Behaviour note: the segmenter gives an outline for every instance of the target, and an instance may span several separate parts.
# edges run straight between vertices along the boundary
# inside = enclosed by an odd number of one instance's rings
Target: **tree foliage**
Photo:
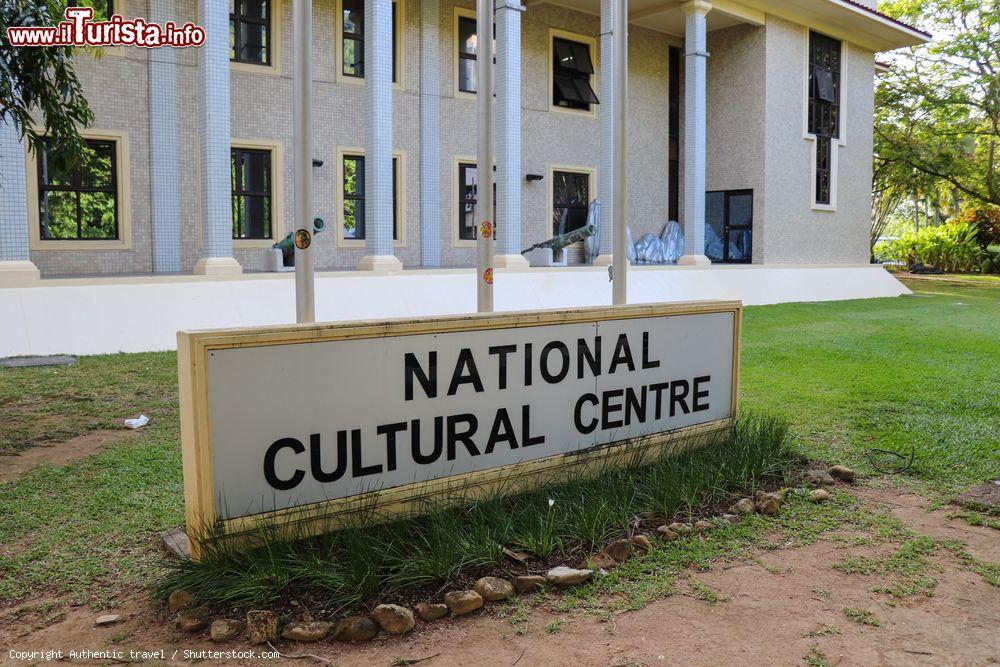
[[[78,50],[67,47],[12,47],[6,35],[8,26],[51,26],[58,23],[66,6],[66,0],[0,0],[0,109],[0,122],[13,123],[34,151],[41,147],[41,138],[34,128],[37,119],[42,134],[52,137],[55,150],[52,157],[61,162],[72,163],[85,149],[78,129],[91,124],[93,116],[74,70],[73,56]]]
[[[881,9],[899,18],[916,24],[934,35],[934,41],[893,57],[891,70],[882,76],[877,94],[875,130],[880,158],[903,165],[926,176],[947,183],[965,199],[1000,204],[1000,52],[1000,0],[890,0],[881,4]]]

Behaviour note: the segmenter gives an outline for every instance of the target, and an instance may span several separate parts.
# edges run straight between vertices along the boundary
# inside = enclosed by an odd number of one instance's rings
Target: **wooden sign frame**
[[[462,499],[485,497],[498,491],[515,492],[553,480],[556,472],[564,474],[568,467],[580,473],[636,455],[651,459],[665,449],[715,442],[727,433],[737,412],[738,404],[742,303],[738,301],[714,301],[585,308],[562,310],[315,324],[266,326],[249,328],[178,332],[178,363],[186,524],[193,559],[201,557],[205,540],[252,540],[253,533],[265,527],[282,529],[303,537],[336,528],[361,511],[383,518],[418,512],[421,508]],[[729,417],[653,435],[617,441],[590,449],[384,489],[379,491],[226,520],[217,518],[208,391],[208,356],[213,350],[413,335],[663,317],[712,313],[733,313],[732,376]]]

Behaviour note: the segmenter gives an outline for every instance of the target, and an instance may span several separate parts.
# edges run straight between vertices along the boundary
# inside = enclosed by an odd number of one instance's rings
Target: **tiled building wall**
[[[836,146],[838,191],[836,211],[813,210],[813,181],[811,167],[815,143],[805,138],[806,70],[807,31],[804,27],[769,16],[766,28],[766,98],[765,181],[766,203],[762,225],[764,230],[763,261],[769,263],[867,263],[869,259],[874,83],[874,53],[849,44],[841,70],[845,80],[842,111],[844,122],[841,132],[841,146]]]
[[[537,5],[522,13],[522,243],[524,247],[549,237],[549,166],[560,165],[597,170],[600,150],[597,114],[587,117],[548,110],[549,28],[598,38],[599,17],[549,5]],[[81,55],[78,71],[96,117],[95,127],[127,131],[131,156],[129,171],[131,191],[132,249],[127,251],[32,251],[32,258],[45,275],[121,273],[147,273],[153,271],[150,196],[149,94],[147,53],[140,49],[121,49],[98,60]],[[365,252],[363,247],[344,247],[336,238],[339,207],[338,149],[364,147],[363,86],[338,80],[339,57],[336,48],[336,0],[314,2],[313,54],[314,88],[314,157],[325,164],[313,170],[314,212],[327,222],[327,231],[315,237],[316,265],[318,269],[353,269]],[[633,26],[630,36],[630,71],[629,214],[635,239],[647,232],[659,233],[667,217],[667,53],[670,37]],[[252,72],[231,70],[231,120],[233,141],[272,142],[281,146],[281,192],[273,192],[281,219],[273,221],[278,239],[292,228],[293,200],[292,144],[293,44],[291,0],[274,0],[278,31],[276,67]],[[441,138],[440,164],[441,266],[474,265],[474,249],[457,247],[453,241],[456,218],[456,156],[475,156],[475,100],[455,96],[454,1],[441,0],[439,14]],[[401,81],[393,87],[394,149],[402,158],[402,188],[405,234],[395,253],[406,267],[420,266],[419,112],[419,0],[402,0],[403,42],[399,44]],[[197,49],[176,51],[181,253],[181,271],[190,272],[203,252],[200,213],[199,154],[200,94]],[[266,254],[261,248],[245,248],[236,240],[233,254],[246,270],[265,270]],[[178,20],[197,20],[196,0],[176,0]],[[147,0],[127,0],[125,15],[147,15]],[[543,174],[545,180],[528,183],[523,177],[527,173]],[[457,0],[459,6],[474,10],[472,0]],[[595,66],[599,65],[599,48],[594,49]]]
[[[769,16],[767,27],[738,26],[709,33],[708,116],[708,189],[754,188],[755,200],[754,260],[760,262],[853,262],[866,260],[870,168],[873,54],[851,46],[848,51],[847,144],[840,147],[839,208],[834,214],[809,210],[811,143],[803,139],[804,28]],[[543,3],[522,13],[522,248],[550,236],[550,169],[554,164],[593,170],[596,198],[600,148],[599,115],[573,115],[549,110],[548,65],[550,28],[598,39],[599,17]],[[126,131],[129,136],[132,250],[32,251],[31,258],[46,275],[152,272],[148,62],[143,49],[120,49],[97,60],[81,55],[78,71],[96,116],[95,128]],[[336,0],[315,0],[313,33],[314,109],[314,157],[325,164],[313,169],[314,212],[328,223],[327,231],[315,237],[317,269],[353,269],[366,250],[338,243],[339,196],[338,149],[364,147],[363,86],[337,80]],[[660,234],[668,214],[668,47],[682,41],[632,25],[629,44],[629,217],[634,239],[647,232]],[[277,239],[292,228],[293,200],[292,144],[293,52],[291,0],[275,0],[279,48],[274,70],[231,71],[231,119],[233,140],[270,141],[281,147],[281,191],[273,193],[281,218],[274,221]],[[475,156],[475,100],[455,95],[455,4],[473,10],[474,0],[440,0],[439,23],[440,75],[440,242],[442,266],[473,266],[475,249],[455,247],[457,156]],[[401,0],[404,39],[399,45],[401,82],[393,87],[394,151],[400,153],[405,234],[395,253],[407,268],[420,264],[419,0]],[[200,96],[197,49],[176,51],[181,271],[190,273],[201,254],[199,163]],[[246,270],[265,270],[267,253],[261,248],[241,248],[237,241],[233,253]],[[176,0],[178,20],[196,20],[196,0]],[[125,15],[147,15],[147,0],[127,0]],[[525,182],[527,173],[543,174],[543,181]]]

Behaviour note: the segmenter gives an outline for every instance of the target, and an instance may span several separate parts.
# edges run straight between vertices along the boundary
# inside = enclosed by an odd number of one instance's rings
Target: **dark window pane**
[[[78,228],[77,221],[76,194],[71,192],[52,191],[41,193],[40,217],[41,237],[45,239],[77,239]]]
[[[477,89],[477,75],[476,60],[463,58],[459,57],[458,68],[459,90],[465,92],[475,93]]]
[[[270,41],[269,37],[270,23],[269,0],[235,0],[232,13],[230,15],[230,56],[233,61],[265,65],[270,64]]]
[[[98,192],[81,192],[79,198],[81,229],[81,238],[90,239],[113,239],[117,237],[116,222],[116,206],[115,197],[112,193]]]
[[[459,52],[465,54],[470,54],[475,56],[477,52],[477,27],[475,18],[463,17],[459,17],[458,26],[459,33],[458,38]]]
[[[477,190],[477,170],[474,164],[463,164],[459,167],[460,182],[459,205],[459,238],[463,240],[476,240],[475,210]]]
[[[590,50],[587,45],[580,43],[573,43],[573,52],[577,71],[587,74],[593,74],[594,70],[590,55]]]
[[[85,140],[86,148],[74,168],[55,164],[49,152],[50,141],[46,140],[38,160],[39,218],[41,239],[81,240],[90,239],[111,240],[118,239],[117,195],[115,143],[111,141]]]
[[[751,195],[732,195],[729,199],[729,219],[728,223],[730,227],[742,227],[751,225],[753,217],[753,201]]]
[[[589,110],[591,104],[600,103],[590,83],[594,70],[590,52],[590,47],[586,44],[559,38],[553,38],[553,105],[574,109]]]
[[[555,171],[553,175],[553,235],[563,234],[583,227],[586,223],[587,214],[589,203],[589,174],[581,173]]]
[[[233,239],[272,239],[271,178],[271,151],[263,150],[233,149],[231,169],[233,180]]]
[[[342,0],[344,32],[359,35],[364,35],[364,5],[363,0]]]
[[[107,142],[89,144],[82,157],[78,168],[80,172],[80,185],[84,187],[109,189],[113,187],[113,166],[114,144]]]
[[[706,203],[705,220],[706,224],[705,247],[705,255],[714,262],[724,262],[724,247],[723,242],[725,235],[725,192],[711,192],[706,194]]]

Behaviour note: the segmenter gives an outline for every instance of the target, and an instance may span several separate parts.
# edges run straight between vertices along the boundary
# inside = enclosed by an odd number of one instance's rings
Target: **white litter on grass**
[[[133,418],[125,419],[123,423],[127,428],[132,429],[137,429],[143,427],[149,423],[149,418],[142,414],[137,418]]]

